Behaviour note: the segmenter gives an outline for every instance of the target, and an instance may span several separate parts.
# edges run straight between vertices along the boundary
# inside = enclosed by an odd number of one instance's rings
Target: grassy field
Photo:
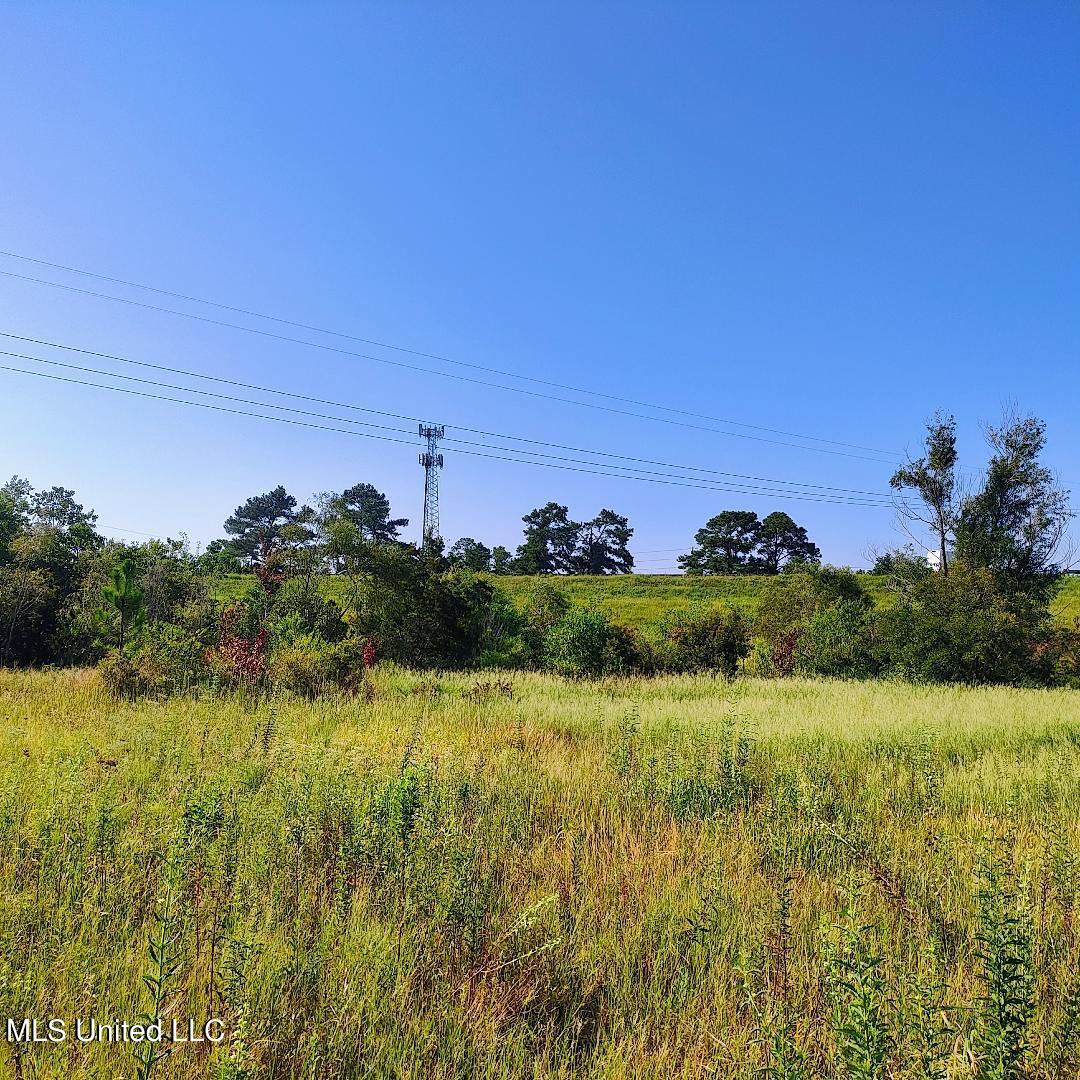
[[[596,607],[610,615],[613,620],[626,626],[640,626],[656,621],[668,610],[685,608],[696,603],[729,602],[752,613],[768,589],[775,586],[777,578],[758,576],[707,577],[696,578],[679,575],[644,575],[635,574],[598,577],[569,576],[541,579],[553,582],[579,604]],[[1052,608],[1056,620],[1063,625],[1071,625],[1080,615],[1080,575],[1072,575],[1064,580]],[[237,598],[254,584],[254,578],[245,574],[218,578],[214,591],[220,598]],[[521,602],[539,578],[501,576],[491,579]],[[868,590],[880,601],[885,595],[885,578],[865,574],[861,579]],[[326,578],[326,595],[340,597],[342,591],[334,577]]]
[[[121,705],[105,697],[92,671],[0,673],[0,989],[4,1016],[221,1018],[228,1041],[179,1046],[151,1067],[124,1045],[0,1046],[0,1075],[9,1077],[632,1078],[781,1076],[1075,1078],[1080,1024],[1080,693],[792,680],[725,683],[702,677],[576,684],[541,675],[435,677],[381,669],[363,695],[313,703],[204,698]]]

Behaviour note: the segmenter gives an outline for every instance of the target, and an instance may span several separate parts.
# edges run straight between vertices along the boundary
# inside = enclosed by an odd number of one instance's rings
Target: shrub
[[[1035,646],[1035,656],[1039,662],[1052,664],[1058,681],[1073,687],[1080,687],[1080,617],[1076,617],[1071,627],[1058,627],[1048,630],[1042,641]]]
[[[821,567],[781,576],[763,597],[755,619],[755,630],[769,659],[765,667],[779,675],[788,675],[797,670],[823,674],[862,674],[864,664],[854,662],[861,625],[867,622],[874,602],[855,574],[848,569]]]
[[[147,628],[140,637],[138,647],[127,657],[111,650],[98,666],[105,686],[115,697],[132,700],[147,696],[163,695],[185,691],[205,680],[209,671],[204,658],[205,651],[201,642],[182,627],[171,623],[164,623]]]
[[[617,645],[618,631],[603,613],[571,607],[548,631],[544,639],[545,665],[557,673],[572,676],[597,676],[611,670],[618,670],[612,666],[617,660]]]
[[[313,576],[290,578],[275,594],[271,608],[270,617],[272,635],[275,640],[284,640],[299,635],[314,635],[326,642],[337,642],[344,638],[348,630],[339,605],[332,600],[325,599],[318,591],[317,579]]]
[[[915,680],[947,682],[1032,684],[1053,681],[1054,657],[1045,647],[1050,614],[1042,606],[1004,592],[988,569],[971,569],[956,561],[947,574],[933,573],[918,582],[905,602],[879,616],[879,648],[885,663],[900,674]]]
[[[857,677],[870,675],[875,668],[871,637],[871,614],[861,602],[849,599],[839,601],[812,613],[791,646],[791,662],[795,669],[810,674],[839,677]],[[782,661],[785,657],[784,642],[780,642],[777,654]]]
[[[529,594],[524,607],[524,622],[523,633],[527,644],[537,662],[543,661],[546,637],[551,630],[570,610],[570,602],[565,593],[546,580],[540,580],[533,587]]]
[[[363,573],[358,579],[359,604],[355,626],[362,635],[379,640],[382,656],[411,667],[454,669],[474,664],[483,648],[486,617],[496,596],[493,585],[469,571],[459,569],[440,574],[436,561],[413,549],[391,545],[373,546],[367,554]]]
[[[729,677],[736,673],[739,664],[750,652],[750,625],[741,611],[731,604],[715,608],[703,608],[670,612],[664,616],[651,639],[653,662],[657,669],[673,673],[708,671],[717,671]]]
[[[363,684],[365,677],[365,652],[368,643],[353,638],[334,643],[326,643],[312,636],[275,650],[269,660],[267,668],[268,682],[276,689],[282,689],[312,700],[325,692],[336,690],[356,691]]]
[[[113,650],[98,663],[98,671],[107,690],[113,697],[124,700],[133,700],[166,691],[166,681],[153,659],[145,656],[127,656]]]
[[[755,630],[770,647],[789,634],[794,627],[805,625],[807,619],[815,613],[840,602],[849,601],[868,609],[874,604],[855,573],[847,569],[827,567],[818,568],[781,575],[763,595],[755,617]]]

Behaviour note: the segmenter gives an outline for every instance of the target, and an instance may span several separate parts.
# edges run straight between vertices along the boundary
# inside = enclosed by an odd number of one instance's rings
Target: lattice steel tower
[[[443,455],[438,452],[438,440],[444,436],[446,428],[442,425],[433,425],[419,424],[419,435],[427,440],[427,451],[419,455],[419,461],[425,471],[423,525],[423,545],[426,546],[440,536],[438,488],[439,470],[443,467],[444,461]]]

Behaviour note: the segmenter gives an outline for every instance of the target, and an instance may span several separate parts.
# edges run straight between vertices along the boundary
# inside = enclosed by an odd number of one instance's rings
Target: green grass
[[[569,576],[540,579],[528,577],[499,576],[492,579],[520,603],[537,580],[550,580],[581,605],[598,607],[618,623],[629,626],[642,626],[656,621],[668,610],[685,608],[697,602],[730,602],[751,613],[758,607],[761,597],[778,582],[775,577],[754,576],[704,577],[695,578],[678,575],[641,575],[635,574],[598,577]],[[1056,621],[1070,626],[1080,615],[1080,575],[1066,577],[1052,606]],[[249,575],[234,575],[218,579],[214,591],[221,599],[236,599],[255,583]],[[885,578],[865,574],[859,578],[879,603],[885,593]],[[325,579],[327,595],[340,598],[343,592],[339,582],[330,577]]]
[[[1077,1075],[1075,1030],[1080,1020],[1080,693],[1066,690],[972,689],[801,680],[724,682],[705,677],[569,682],[538,674],[439,677],[381,668],[366,695],[307,703],[206,697],[118,705],[89,671],[0,673],[0,1005],[5,1016],[132,1018],[156,1008],[167,1017],[221,1016],[230,1034],[225,1046],[182,1046],[149,1068],[120,1045],[0,1046],[0,1075],[26,1077],[200,1077],[629,1078],[790,1076],[925,1078],[975,1076],[1060,1078]]]

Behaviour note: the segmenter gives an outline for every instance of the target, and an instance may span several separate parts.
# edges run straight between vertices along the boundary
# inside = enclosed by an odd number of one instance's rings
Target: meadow
[[[5,1017],[222,1018],[229,1037],[221,1044],[178,1045],[157,1061],[140,1045],[0,1046],[0,1075],[14,1077],[416,1078],[926,1077],[1064,1078],[1080,1076],[1080,693],[1068,690],[976,689],[800,679],[727,681],[705,676],[567,681],[539,673],[433,675],[380,666],[356,695],[304,700],[236,694],[117,703],[90,670],[0,672],[0,989]]]
[[[638,627],[657,622],[667,611],[684,610],[696,604],[730,603],[751,614],[756,611],[761,599],[777,582],[777,577],[752,575],[732,576],[702,576],[631,574],[627,575],[534,577],[494,576],[489,579],[503,589],[520,605],[538,580],[553,582],[576,604],[601,610],[620,625]],[[1056,623],[1070,627],[1080,615],[1080,574],[1064,577],[1051,607]],[[227,575],[215,579],[214,592],[219,599],[237,599],[256,583],[251,575]],[[879,605],[887,602],[886,578],[865,573],[858,578]],[[345,595],[344,583],[330,575],[324,579],[324,592],[330,598],[342,600]]]

